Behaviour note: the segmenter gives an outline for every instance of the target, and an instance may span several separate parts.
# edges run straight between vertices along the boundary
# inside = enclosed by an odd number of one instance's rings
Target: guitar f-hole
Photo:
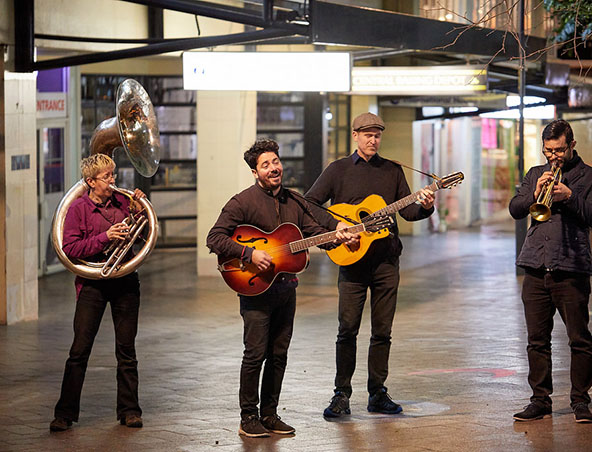
[[[263,245],[268,243],[268,239],[264,237],[254,237],[246,239],[243,239],[241,235],[239,235],[235,238],[236,242],[241,244],[254,243],[258,241],[263,241]]]

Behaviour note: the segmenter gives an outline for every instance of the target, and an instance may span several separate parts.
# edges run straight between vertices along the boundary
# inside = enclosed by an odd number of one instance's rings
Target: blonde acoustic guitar
[[[419,190],[391,204],[387,205],[383,198],[378,195],[371,195],[366,198],[359,204],[336,204],[330,207],[330,213],[334,212],[340,215],[333,215],[337,220],[345,222],[342,216],[352,219],[359,223],[370,221],[377,216],[392,216],[398,211],[417,201],[421,195]],[[350,265],[360,260],[366,253],[373,242],[388,236],[389,232],[388,227],[374,232],[366,230],[361,232],[360,247],[356,250],[352,250],[344,244],[326,252],[331,260],[338,265],[343,266]],[[456,172],[437,180],[426,187],[434,192],[441,189],[451,188],[460,183],[464,178],[463,172]]]

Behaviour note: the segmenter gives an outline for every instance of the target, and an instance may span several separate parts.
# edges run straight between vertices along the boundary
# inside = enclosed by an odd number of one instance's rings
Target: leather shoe
[[[64,431],[68,429],[72,424],[72,421],[68,419],[61,417],[56,417],[50,424],[50,431],[56,432],[60,431]]]
[[[121,425],[124,425],[131,428],[139,428],[143,427],[143,422],[141,416],[140,416],[136,414],[128,414],[130,415],[125,415],[120,418],[120,421]]]
[[[576,423],[592,423],[592,414],[589,409],[587,404],[583,402],[579,402],[581,403],[576,403],[573,407],[574,415]]]
[[[528,421],[539,420],[545,418],[550,417],[552,413],[552,406],[535,402],[531,402],[530,404],[526,406],[522,412],[517,413],[513,415],[514,420],[519,421]]]

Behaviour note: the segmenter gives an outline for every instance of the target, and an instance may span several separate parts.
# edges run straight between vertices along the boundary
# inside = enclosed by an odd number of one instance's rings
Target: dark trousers
[[[287,354],[292,335],[296,304],[296,293],[294,288],[278,294],[264,294],[253,297],[240,296],[240,312],[244,322],[244,350],[240,374],[239,400],[242,418],[258,413],[259,395],[259,384],[261,369],[265,361],[261,386],[261,398],[260,413],[261,417],[276,414],[282,383],[287,362]]]
[[[368,379],[367,388],[369,393],[373,394],[384,387],[384,383],[388,375],[388,364],[391,342],[391,332],[396,306],[399,281],[399,258],[385,257],[380,255],[368,256],[354,264],[340,267],[338,283],[339,293],[339,326],[336,344],[336,363],[335,392],[340,391],[350,397],[352,392],[351,381],[356,365],[357,339],[368,289],[370,289],[371,327],[371,336],[368,354]]]
[[[592,384],[592,337],[588,327],[589,317],[588,307],[590,291],[590,279],[589,275],[567,272],[546,272],[527,269],[524,279],[522,293],[528,336],[527,350],[529,365],[528,381],[533,391],[531,401],[537,401],[551,406],[551,395],[553,391],[552,378],[551,337],[553,326],[553,316],[557,310],[566,327],[571,353],[570,377],[572,386],[570,396],[572,405],[579,402],[590,403],[590,397],[588,392]]]
[[[142,413],[138,401],[138,376],[135,346],[135,339],[137,331],[140,296],[138,275],[134,273],[121,278],[94,281],[86,280],[77,300],[74,319],[74,338],[65,367],[60,398],[55,407],[55,416],[69,419],[78,422],[81,393],[88,361],[107,303],[110,302],[115,334],[115,347],[117,363],[117,420],[126,415]]]

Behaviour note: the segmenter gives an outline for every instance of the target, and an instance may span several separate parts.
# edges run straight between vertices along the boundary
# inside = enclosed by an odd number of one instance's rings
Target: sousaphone
[[[116,116],[105,120],[96,127],[90,142],[90,154],[103,153],[111,157],[115,149],[122,147],[136,170],[144,177],[151,177],[157,172],[160,159],[160,142],[158,126],[153,106],[148,95],[144,89],[136,80],[127,79],[118,86],[116,101]],[[107,249],[106,261],[100,262],[90,262],[80,259],[69,260],[62,248],[64,222],[71,203],[90,189],[82,178],[66,194],[59,204],[54,215],[52,230],[52,242],[58,258],[69,271],[88,279],[100,279],[122,277],[136,270],[154,249],[158,235],[158,224],[156,215],[150,202],[145,198],[134,201],[140,205],[144,215],[138,222],[130,218],[130,231],[126,240],[113,241]],[[131,260],[121,262],[143,230],[146,225],[148,229],[144,244]],[[113,189],[129,197],[134,194],[131,190],[112,186]]]

